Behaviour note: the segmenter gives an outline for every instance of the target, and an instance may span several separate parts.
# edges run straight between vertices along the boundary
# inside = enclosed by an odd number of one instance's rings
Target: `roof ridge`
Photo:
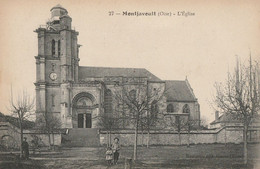
[[[165,80],[163,81],[170,82],[185,82],[185,80]]]
[[[197,99],[194,93],[193,89],[190,84],[187,78],[185,80],[186,84],[190,91],[194,99],[197,100]]]
[[[97,66],[80,66],[78,67],[87,68],[104,68],[117,69],[135,69],[148,70],[144,68],[140,68],[126,67],[111,67]]]

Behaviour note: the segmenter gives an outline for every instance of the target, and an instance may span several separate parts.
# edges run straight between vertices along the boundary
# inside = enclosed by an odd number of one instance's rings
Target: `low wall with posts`
[[[224,128],[213,130],[207,130],[191,131],[189,135],[186,131],[182,131],[179,135],[178,132],[168,130],[158,131],[151,131],[149,137],[149,145],[178,145],[183,144],[181,145],[194,144],[201,144],[224,143],[234,143],[238,144],[243,142],[243,132],[242,128],[232,127],[222,127]],[[134,130],[122,130],[118,131],[111,131],[111,137],[112,141],[117,136],[120,140],[120,144],[126,146],[133,145],[135,138]],[[148,140],[148,136],[147,132],[142,133],[140,131],[138,134],[138,145],[146,145]],[[107,144],[108,140],[107,132],[100,130],[100,144],[103,145]]]
[[[27,141],[32,147],[33,143],[32,145],[34,139],[37,138],[39,146],[49,146],[49,135],[46,133],[41,133],[35,130],[27,130],[25,131],[24,132],[24,137],[28,138],[27,139]],[[59,133],[53,133],[55,134],[51,134],[50,137],[51,145],[60,146],[61,144],[61,134]]]
[[[0,122],[0,142],[1,146],[3,146],[8,149],[10,148],[13,149],[19,149],[20,145],[20,129],[16,127],[8,122]],[[27,142],[28,142],[30,147],[34,146],[32,140],[37,139],[38,141],[39,146],[49,146],[49,139],[48,134],[39,132],[40,131],[34,130],[24,130],[23,133],[24,133],[23,136],[27,138]],[[56,132],[57,133],[51,134],[51,144],[54,145],[58,146],[61,145],[61,134]]]

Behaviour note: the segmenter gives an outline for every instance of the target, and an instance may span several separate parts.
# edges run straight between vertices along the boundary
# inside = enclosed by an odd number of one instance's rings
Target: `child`
[[[113,152],[111,147],[108,147],[106,153],[106,160],[108,164],[108,165],[112,165],[113,156]]]

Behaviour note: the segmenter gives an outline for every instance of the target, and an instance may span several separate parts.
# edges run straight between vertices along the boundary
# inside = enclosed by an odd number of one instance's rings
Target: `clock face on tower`
[[[57,74],[53,72],[52,73],[51,72],[49,76],[51,80],[56,80],[57,78]]]

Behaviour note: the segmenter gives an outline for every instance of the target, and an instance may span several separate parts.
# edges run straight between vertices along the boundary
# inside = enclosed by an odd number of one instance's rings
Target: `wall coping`
[[[203,130],[194,130],[190,131],[190,134],[217,134],[221,131],[225,129],[230,130],[243,130],[243,127],[241,126],[223,126],[223,127],[215,129]],[[152,130],[151,129],[150,134],[178,134],[178,132],[176,131],[171,130],[167,129],[169,130]],[[111,134],[134,134],[135,132],[135,130],[130,129],[128,130],[115,130],[111,131]],[[98,132],[101,134],[107,134],[107,130],[104,130],[102,129]],[[181,131],[180,134],[188,134],[188,131]],[[259,128],[251,128],[248,130],[257,129],[255,130],[260,130],[260,126]],[[140,131],[138,131],[138,134],[142,134],[142,132]],[[147,134],[147,131],[144,131],[143,134]]]

